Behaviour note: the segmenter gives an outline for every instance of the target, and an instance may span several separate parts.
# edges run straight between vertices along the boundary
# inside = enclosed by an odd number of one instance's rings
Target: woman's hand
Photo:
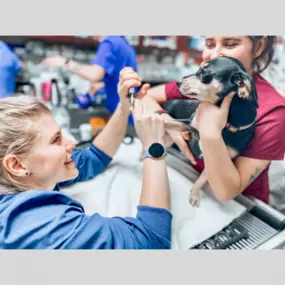
[[[130,102],[129,93],[129,89],[132,87],[137,87],[141,86],[141,79],[138,75],[132,68],[126,67],[120,73],[120,80],[118,86],[118,92],[122,106],[128,108],[129,110],[132,106]],[[137,95],[135,96],[136,100],[141,98],[146,95],[147,92],[150,86],[149,84],[144,84]]]
[[[88,94],[92,95],[96,95],[97,92],[105,87],[105,86],[104,82],[96,82],[92,83],[91,81],[90,86],[90,87],[88,91]]]
[[[165,146],[165,131],[164,122],[160,115],[154,113],[146,112],[142,100],[136,98],[135,102],[135,106],[133,112],[135,126],[137,134],[141,141],[144,149],[146,149],[154,143],[159,143]]]
[[[42,64],[46,66],[53,67],[57,67],[61,68],[65,65],[66,61],[66,58],[65,58],[61,56],[50,56],[52,57],[48,57],[43,60]]]
[[[201,102],[198,107],[196,112],[197,128],[201,137],[214,139],[221,136],[222,131],[226,125],[228,117],[229,109],[234,93],[231,93],[224,98],[222,103],[220,107],[208,102]]]

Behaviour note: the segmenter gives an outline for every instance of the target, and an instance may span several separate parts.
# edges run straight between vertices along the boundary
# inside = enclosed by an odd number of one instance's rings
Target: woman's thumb
[[[222,104],[221,105],[221,109],[225,109],[223,110],[228,111],[232,100],[235,94],[236,93],[232,92],[226,96],[223,100]]]

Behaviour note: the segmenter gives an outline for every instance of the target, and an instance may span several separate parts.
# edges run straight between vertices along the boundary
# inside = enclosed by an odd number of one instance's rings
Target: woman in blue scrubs
[[[43,64],[50,66],[64,68],[64,67],[69,71],[79,76],[88,80],[94,84],[103,81],[105,86],[105,91],[107,96],[106,103],[106,107],[112,114],[116,109],[117,105],[119,102],[119,98],[117,88],[119,81],[119,75],[121,70],[126,67],[130,67],[135,71],[137,71],[136,53],[134,48],[130,45],[124,36],[93,36],[94,40],[98,41],[99,45],[96,53],[96,57],[88,64],[81,64],[73,60],[68,60],[64,57],[58,56],[49,57],[44,60]],[[128,123],[133,124],[131,115]]]
[[[136,217],[117,217],[107,218],[96,213],[92,215],[86,215],[81,204],[58,191],[60,186],[85,181],[94,177],[106,168],[118,149],[125,135],[130,109],[128,91],[130,87],[137,87],[141,85],[141,80],[132,69],[128,68],[123,70],[120,77],[119,90],[120,100],[114,113],[106,126],[94,140],[90,148],[86,150],[74,150],[75,146],[73,142],[66,140],[62,135],[59,127],[52,117],[49,109],[34,97],[30,96],[13,97],[0,99],[0,243],[0,249],[170,249],[171,226],[172,216],[170,212],[170,195],[166,164],[165,153],[159,157],[146,157],[144,163],[142,191]],[[163,121],[158,115],[150,114],[145,114],[142,101],[137,98],[133,113],[136,120],[136,130],[145,150],[154,144],[163,146],[165,133]],[[149,86],[143,85],[137,97],[142,98],[146,93]]]
[[[1,41],[0,42],[0,98],[11,96],[15,93],[16,86],[16,82],[15,82],[17,74],[18,74],[21,68],[21,62],[19,58],[8,46],[5,42]]]

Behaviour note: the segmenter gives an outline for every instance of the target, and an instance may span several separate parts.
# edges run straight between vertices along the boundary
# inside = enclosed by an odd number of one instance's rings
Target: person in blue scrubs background
[[[13,96],[14,93],[16,88],[16,77],[19,72],[21,69],[21,62],[19,58],[9,47],[5,42],[1,41],[0,42],[0,98],[11,96]]]
[[[95,87],[97,82],[103,81],[105,86],[105,91],[107,96],[105,104],[106,108],[112,113],[114,112],[119,102],[119,98],[117,88],[119,81],[119,75],[121,70],[126,67],[130,67],[135,71],[137,71],[136,51],[128,42],[124,36],[92,36],[93,40],[100,42],[95,57],[89,64],[81,64],[73,60],[68,60],[61,56],[55,56],[46,58],[42,63],[48,66],[65,68],[69,71],[90,81]],[[130,114],[129,120],[129,124],[133,125],[133,120]]]

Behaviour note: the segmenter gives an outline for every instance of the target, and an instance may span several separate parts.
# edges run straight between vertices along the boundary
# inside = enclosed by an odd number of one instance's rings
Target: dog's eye
[[[213,77],[212,74],[211,74],[204,69],[201,69],[198,76],[202,83],[207,84],[208,84],[212,81]]]
[[[198,77],[206,75],[207,73],[205,69],[202,68],[198,70],[197,75]]]
[[[200,74],[203,75],[204,75],[208,73],[204,70],[206,69],[201,69]]]

